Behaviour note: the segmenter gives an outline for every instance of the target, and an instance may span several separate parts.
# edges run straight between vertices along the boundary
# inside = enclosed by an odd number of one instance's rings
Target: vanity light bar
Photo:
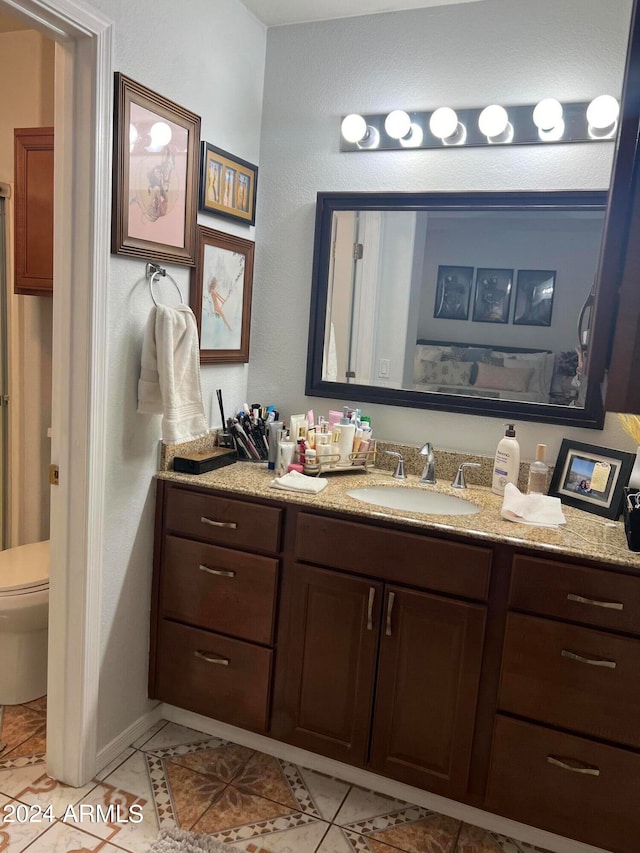
[[[521,145],[586,142],[614,140],[618,128],[619,103],[612,95],[601,95],[589,102],[562,103],[552,98],[546,98],[536,104],[512,106],[493,104],[483,108],[452,109],[444,106],[428,112],[409,112],[394,110],[386,114],[350,114],[342,118],[340,151],[357,151],[419,149],[492,145]]]

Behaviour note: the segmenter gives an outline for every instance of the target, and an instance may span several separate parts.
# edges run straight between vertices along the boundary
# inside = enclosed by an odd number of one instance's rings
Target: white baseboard
[[[403,800],[505,836],[511,837],[555,853],[607,853],[604,850],[525,825],[455,801],[410,786],[276,740],[166,704],[160,708],[159,716],[177,724],[210,734],[325,774],[393,798]]]
[[[168,719],[163,712],[166,707],[159,703],[150,711],[142,715],[123,732],[104,747],[98,751],[96,759],[96,774],[99,773],[159,720],[164,718]]]

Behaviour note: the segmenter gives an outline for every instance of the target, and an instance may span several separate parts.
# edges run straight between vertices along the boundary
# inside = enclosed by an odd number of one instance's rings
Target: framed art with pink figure
[[[197,230],[197,244],[196,263],[191,276],[191,306],[196,317],[200,340],[200,363],[246,363],[249,359],[249,347],[254,250],[254,242],[198,225]]]
[[[197,215],[198,163],[200,136],[200,117],[117,72],[115,78],[112,230],[112,253],[193,266],[195,262],[195,232]]]

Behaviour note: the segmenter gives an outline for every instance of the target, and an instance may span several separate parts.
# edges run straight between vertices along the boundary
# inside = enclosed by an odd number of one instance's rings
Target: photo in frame
[[[197,321],[200,343],[200,363],[246,363],[249,359],[249,347],[254,248],[254,242],[198,225],[196,263],[191,275],[191,305]]]
[[[513,324],[518,325],[550,326],[551,322],[556,275],[556,271],[550,270],[519,270],[517,276],[517,282]]]
[[[611,519],[616,519],[621,515],[624,490],[629,478],[635,458],[635,454],[608,448],[604,448],[567,439],[563,439],[549,489],[549,494],[559,498],[564,504]]]
[[[203,212],[213,213],[253,225],[255,224],[255,206],[257,186],[258,167],[208,143],[203,141],[202,145],[199,208]]]
[[[474,267],[439,265],[438,272],[434,310],[433,318],[444,319],[468,320],[469,306],[474,271]]]
[[[475,298],[472,318],[474,322],[508,323],[513,275],[513,269],[483,268],[478,268],[476,272]]]
[[[116,71],[115,79],[113,167],[112,234],[112,253],[191,266],[195,263],[195,233],[197,213],[198,165],[200,142],[200,117]]]

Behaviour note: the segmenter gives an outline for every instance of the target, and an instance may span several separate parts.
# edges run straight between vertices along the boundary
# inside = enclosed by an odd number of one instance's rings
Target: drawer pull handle
[[[201,517],[200,521],[203,523],[211,525],[211,526],[224,528],[237,529],[237,523],[233,522],[222,522],[210,519],[206,517]]]
[[[385,632],[386,636],[391,637],[392,635],[392,614],[394,605],[395,597],[395,593],[390,591],[388,598],[388,603],[386,621],[386,628]]]
[[[573,660],[588,664],[594,666],[615,669],[617,665],[615,661],[604,659],[594,659],[588,658],[567,650],[563,649],[560,656]]]
[[[370,587],[368,599],[367,618],[367,630],[372,632],[373,628],[373,609],[376,591],[374,587]]]
[[[569,771],[585,775],[599,776],[600,772],[599,768],[580,763],[576,765],[567,762],[570,760],[564,760],[558,757],[551,755],[547,755],[547,762],[553,765]]]
[[[206,661],[208,663],[220,665],[224,666],[228,666],[230,662],[229,659],[217,657],[209,653],[198,650],[194,651],[194,656],[199,659]]]
[[[612,610],[623,611],[623,604],[618,602],[610,602],[594,600],[583,596],[571,593],[567,593],[567,600],[574,602],[586,604]]]
[[[199,566],[199,570],[217,576],[232,578],[234,578],[236,573],[234,571],[220,570],[211,568],[201,564]]]

